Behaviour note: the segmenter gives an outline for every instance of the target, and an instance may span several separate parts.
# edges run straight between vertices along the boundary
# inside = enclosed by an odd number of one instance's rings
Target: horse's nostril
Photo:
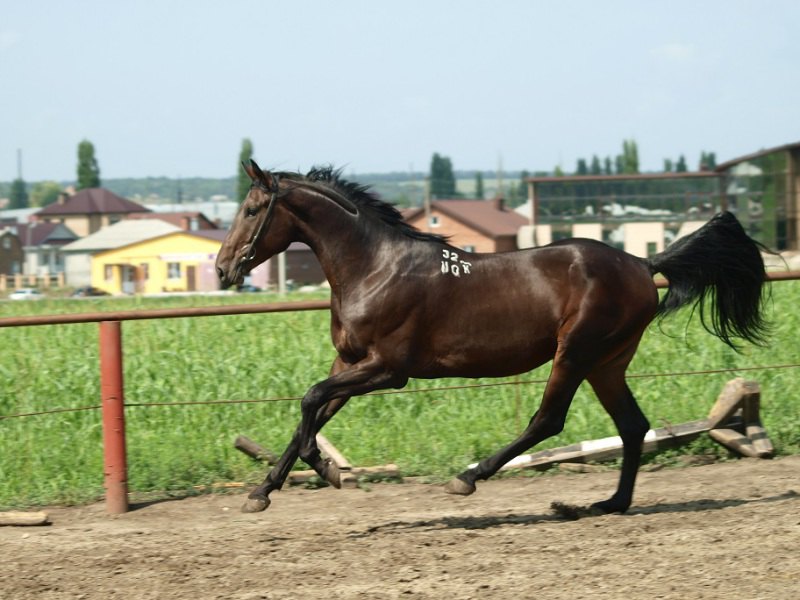
[[[220,281],[224,280],[225,276],[223,269],[221,267],[217,267],[216,272],[217,270],[218,279],[219,277]]]

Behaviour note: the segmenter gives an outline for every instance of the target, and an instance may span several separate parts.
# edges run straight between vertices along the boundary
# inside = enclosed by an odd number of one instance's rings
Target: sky
[[[433,152],[449,157],[456,170],[575,170],[576,159],[620,155],[624,138],[637,141],[642,171],[660,170],[665,159],[685,155],[690,168],[696,168],[701,151],[715,152],[718,163],[761,149],[800,141],[800,1],[509,0],[358,0],[320,1],[192,0],[38,1],[0,0],[0,182],[16,179],[18,149],[22,152],[22,177],[27,181],[75,181],[78,143],[87,138],[94,146],[102,177],[227,177],[235,174],[243,138],[252,139],[255,159],[265,168],[304,171],[315,165],[333,164],[349,174],[428,170]]]

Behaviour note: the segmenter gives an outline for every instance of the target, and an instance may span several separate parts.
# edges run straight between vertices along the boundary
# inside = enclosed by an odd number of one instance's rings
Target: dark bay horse
[[[328,378],[310,387],[301,402],[302,419],[287,449],[261,485],[253,490],[242,510],[253,513],[268,508],[270,491],[281,488],[298,456],[335,487],[340,484],[336,466],[322,459],[314,435],[352,397],[384,388],[404,388],[409,378],[498,377],[524,373],[552,360],[552,367],[539,409],[516,440],[446,484],[446,492],[465,495],[475,492],[477,480],[487,479],[509,460],[562,430],[573,395],[582,381],[587,380],[616,425],[625,446],[618,488],[610,498],[592,505],[595,512],[625,512],[630,506],[648,422],[626,383],[625,373],[648,323],[685,305],[696,306],[706,330],[735,348],[738,339],[763,344],[768,330],[762,314],[765,271],[758,244],[748,237],[734,215],[723,211],[694,233],[672,244],[666,251],[646,260],[593,240],[572,239],[537,248],[500,254],[473,254],[449,245],[443,237],[421,232],[404,223],[398,211],[361,186],[344,180],[332,169],[313,169],[307,174],[265,172],[252,162],[244,166],[253,183],[219,252],[216,265],[223,288],[240,282],[250,269],[287,248],[291,241],[303,241],[315,252],[331,286],[331,335],[337,354]],[[662,273],[671,285],[660,302],[653,279],[653,274]]]

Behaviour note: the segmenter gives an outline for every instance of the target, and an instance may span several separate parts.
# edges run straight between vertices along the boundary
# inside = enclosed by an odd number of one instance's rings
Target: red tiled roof
[[[431,208],[438,211],[487,236],[494,239],[503,236],[516,235],[520,227],[528,224],[528,220],[514,211],[505,209],[499,209],[494,201],[488,200],[437,200],[431,202]],[[424,210],[419,208],[403,212],[406,221],[416,217]]]
[[[35,213],[36,216],[72,215],[77,214],[122,214],[142,212],[151,212],[147,208],[134,202],[121,197],[104,188],[88,188],[80,191],[66,199],[63,203],[55,202]]]

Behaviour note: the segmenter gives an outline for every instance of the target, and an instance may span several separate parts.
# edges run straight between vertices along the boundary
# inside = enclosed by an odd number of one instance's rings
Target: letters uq
[[[471,263],[466,261],[460,260],[458,254],[454,251],[445,248],[443,251],[443,258],[441,262],[441,272],[444,274],[450,274],[456,277],[461,277],[461,274],[470,275]]]

